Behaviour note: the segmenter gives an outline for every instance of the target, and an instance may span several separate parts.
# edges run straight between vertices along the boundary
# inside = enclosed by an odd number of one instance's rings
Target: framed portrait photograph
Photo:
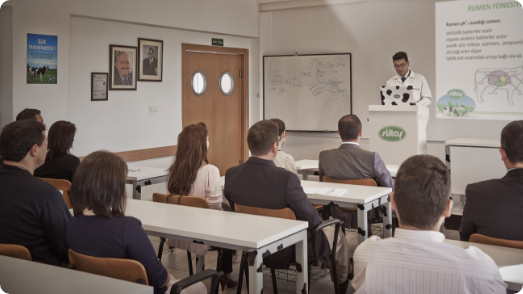
[[[109,78],[108,80],[109,74],[107,73],[91,73],[91,101],[108,101],[108,86]]]
[[[161,82],[163,74],[163,40],[155,40],[139,38],[138,41],[138,81],[148,81]]]
[[[109,76],[110,80],[109,87],[110,90],[136,90],[137,86],[136,79],[136,65],[137,47],[117,45],[110,45],[110,55]]]

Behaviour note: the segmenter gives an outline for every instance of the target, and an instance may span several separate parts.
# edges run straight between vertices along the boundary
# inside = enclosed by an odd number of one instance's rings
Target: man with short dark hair
[[[311,241],[311,231],[323,221],[307,198],[297,175],[284,169],[276,167],[273,161],[278,149],[278,124],[268,120],[262,120],[251,126],[248,133],[247,141],[251,156],[245,163],[228,169],[225,176],[224,196],[230,202],[232,210],[236,204],[269,209],[282,209],[288,207],[295,213],[297,220],[308,221],[308,260],[314,259]],[[340,293],[344,294],[348,288],[349,280],[348,276],[352,270],[349,261],[349,250],[344,234],[340,235],[336,253],[338,280],[340,284]],[[317,242],[318,246],[318,255],[321,260],[328,260],[332,240],[326,236],[333,237],[334,230],[328,227],[319,233]],[[264,259],[272,259],[275,264],[279,261],[280,266],[291,261],[292,251],[285,249]]]
[[[289,154],[282,151],[282,148],[286,141],[286,129],[285,124],[282,120],[275,118],[269,120],[275,122],[278,126],[279,131],[278,146],[278,151],[276,156],[273,161],[277,166],[285,169],[296,174],[297,174],[297,170],[295,164],[294,158]]]
[[[32,109],[26,108],[23,110],[17,115],[16,120],[16,121],[24,119],[31,119],[36,120],[44,125],[44,127],[46,127],[46,123],[45,125],[44,120],[41,114],[41,111],[37,109]]]
[[[338,149],[326,150],[319,153],[319,178],[322,182],[325,175],[334,179],[344,180],[365,179],[373,179],[381,187],[389,187],[394,188],[394,183],[390,173],[378,153],[365,150],[360,148],[359,144],[362,134],[362,127],[361,122],[356,115],[350,114],[342,117],[338,123],[338,133],[343,141]],[[357,214],[353,212],[341,209],[337,205],[331,204],[329,207],[331,215],[344,221],[344,226],[348,228],[355,228],[357,221]],[[370,210],[368,217],[370,222],[377,217],[374,210]]]
[[[34,170],[44,163],[47,151],[45,128],[39,121],[27,119],[23,119],[9,124],[4,127],[0,135],[0,154],[4,160],[4,164],[0,166],[0,185],[2,189],[0,196],[0,243],[23,245],[29,250],[34,261],[55,265],[60,265],[68,262],[68,247],[65,240],[66,228],[71,215],[60,192],[50,184],[33,176]]]
[[[499,148],[502,160],[507,169],[506,175],[500,179],[494,179],[468,185],[466,188],[466,200],[463,212],[461,225],[459,231],[461,241],[468,241],[472,234],[477,233],[495,238],[513,240],[523,241],[523,230],[515,224],[523,224],[523,120],[511,122],[503,128],[501,135],[501,147]]]
[[[410,62],[408,58],[407,53],[400,51],[393,55],[393,64],[397,74],[388,80],[386,86],[403,86],[405,87],[412,86],[414,93],[413,102],[417,105],[428,107],[432,104],[432,95],[427,81],[424,76],[418,73],[414,73],[413,71],[409,70]]]
[[[396,209],[400,225],[393,238],[381,239],[376,236],[372,236],[357,247],[354,254],[355,274],[352,284],[356,294],[373,293],[505,293],[507,285],[503,282],[497,266],[491,258],[476,247],[470,246],[464,249],[444,242],[445,236],[438,231],[445,218],[450,216],[453,201],[449,199],[450,189],[450,173],[444,163],[436,157],[427,155],[418,155],[408,158],[400,167],[396,177],[395,190],[391,195],[392,208]]]

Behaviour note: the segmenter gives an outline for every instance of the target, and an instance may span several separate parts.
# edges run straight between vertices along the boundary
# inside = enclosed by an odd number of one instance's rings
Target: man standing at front
[[[130,64],[128,55],[124,52],[120,52],[117,57],[115,65],[114,77],[113,80],[115,85],[132,85],[132,74],[130,74]]]
[[[418,73],[415,73],[409,69],[410,63],[406,52],[400,51],[393,55],[393,63],[397,74],[388,80],[386,86],[395,86],[412,87],[413,95],[411,98],[411,102],[420,107],[425,107],[429,108],[432,102],[432,95],[428,83],[424,76]],[[419,125],[421,130],[424,130],[418,133],[420,142],[425,142],[423,146],[423,153],[427,154],[426,135],[426,127],[428,123],[428,115],[419,118]]]

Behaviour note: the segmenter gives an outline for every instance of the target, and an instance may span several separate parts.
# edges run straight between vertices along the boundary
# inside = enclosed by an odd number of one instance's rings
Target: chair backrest
[[[470,236],[469,241],[470,242],[480,243],[483,244],[494,245],[513,248],[522,249],[523,249],[523,241],[519,241],[511,240],[501,239],[490,237],[475,233]]]
[[[63,197],[66,204],[69,209],[72,208],[70,201],[69,194],[70,188],[71,190],[71,184],[72,183],[67,180],[61,179],[43,178],[39,178],[42,180],[49,183],[59,190],[62,190],[63,194]]]
[[[77,270],[90,273],[127,281],[148,285],[147,273],[143,265],[138,261],[130,259],[108,258],[102,258],[89,256],[77,253],[69,249],[68,255],[69,255],[70,264],[74,265]]]
[[[328,176],[324,175],[323,178],[323,182],[341,183],[346,184],[358,185],[367,186],[372,186],[377,187],[377,183],[372,179],[359,179],[347,180],[343,180],[331,178]]]
[[[196,196],[185,196],[181,197],[181,201],[179,195],[173,195],[169,198],[167,203],[167,199],[169,195],[158,193],[154,193],[153,196],[153,202],[157,202],[173,204],[185,206],[195,207],[202,208],[207,208],[209,207],[207,202],[204,198]]]
[[[296,217],[294,213],[290,208],[278,209],[267,209],[263,208],[253,207],[242,205],[235,203],[234,206],[236,212],[262,216],[267,216],[281,218],[285,219],[296,220]]]
[[[33,261],[31,255],[29,251],[26,247],[20,245],[10,244],[0,244],[0,255],[7,256],[15,258],[24,259],[29,261]]]

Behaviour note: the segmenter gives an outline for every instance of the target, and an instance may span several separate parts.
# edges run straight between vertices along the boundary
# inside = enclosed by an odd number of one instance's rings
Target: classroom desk
[[[518,249],[498,246],[482,244],[477,243],[445,239],[445,243],[451,244],[460,247],[465,248],[469,246],[476,246],[492,258],[498,266],[501,275],[503,279],[508,285],[508,289],[515,291],[521,290],[523,285],[523,249]]]
[[[141,187],[149,185],[168,181],[167,180],[168,174],[168,170],[161,168],[148,167],[132,166],[128,166],[128,174],[126,180],[126,184],[133,184],[133,199],[141,200]]]
[[[297,173],[302,175],[303,180],[308,180],[309,175],[314,175],[318,170],[319,160],[300,160],[295,162],[296,167],[297,169]],[[386,165],[387,168],[391,174],[392,177],[395,178],[399,167],[398,165]]]
[[[345,193],[339,196],[329,196],[313,194],[307,194],[307,198],[314,204],[327,205],[331,202],[337,204],[341,207],[350,208],[360,208],[357,210],[358,218],[358,244],[367,239],[367,233],[368,228],[367,217],[367,213],[373,207],[378,207],[380,204],[385,206],[387,210],[387,217],[384,217],[384,237],[392,237],[392,229],[386,229],[387,225],[392,225],[392,214],[389,196],[393,189],[386,187],[374,187],[343,184],[322,182],[301,180],[301,184],[303,188],[307,187],[314,188],[329,188],[348,189]],[[222,190],[224,189],[225,181],[225,176],[220,177]]]
[[[3,291],[7,293],[15,293],[63,294],[67,293],[84,294],[98,293],[131,294],[153,294],[154,288],[150,286],[125,281],[79,271],[45,264],[31,261],[4,256],[0,256],[0,286]]]
[[[163,237],[192,242],[198,241],[208,245],[224,248],[249,252],[249,293],[262,293],[263,283],[262,261],[264,256],[290,246],[296,245],[296,255],[297,263],[302,265],[302,271],[297,273],[297,280],[296,294],[306,293],[307,271],[307,234],[308,222],[302,221],[290,220],[199,208],[135,200],[130,199],[127,203],[126,215],[135,217],[142,222],[142,226],[148,235]],[[201,271],[204,258],[199,258],[196,272]]]

